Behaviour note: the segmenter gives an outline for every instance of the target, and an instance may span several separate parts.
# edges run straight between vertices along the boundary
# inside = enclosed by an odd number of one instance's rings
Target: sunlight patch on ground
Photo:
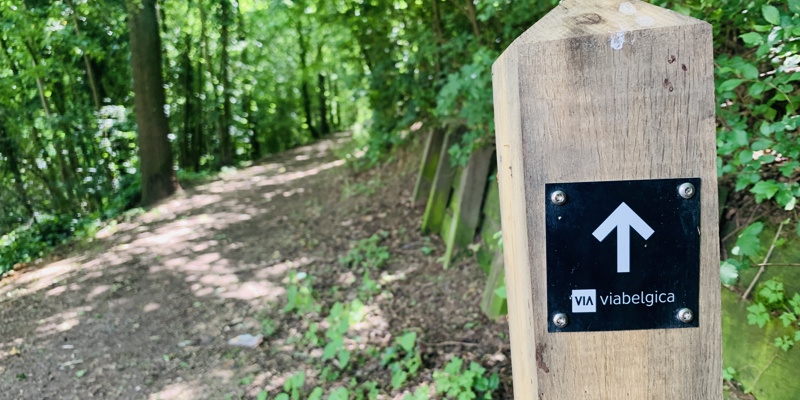
[[[83,257],[73,257],[50,264],[40,269],[28,272],[19,276],[18,279],[12,279],[4,283],[0,288],[0,298],[5,297],[12,297],[16,295],[21,295],[26,293],[39,291],[48,288],[53,284],[63,280],[67,275],[80,267]]]
[[[261,281],[251,281],[245,282],[240,285],[230,286],[220,297],[227,298],[245,300],[249,300],[270,301],[277,300],[285,294],[285,288],[278,286],[267,280]]]
[[[270,277],[281,276],[286,274],[290,270],[304,267],[312,263],[314,260],[307,257],[302,257],[298,259],[282,262],[269,267],[261,268],[255,272],[255,277],[261,279],[266,279]]]
[[[168,385],[158,392],[152,393],[148,396],[148,400],[193,400],[201,397],[201,390],[197,382],[176,382]]]
[[[82,306],[37,321],[39,326],[34,330],[41,336],[47,336],[72,329],[80,323],[81,317],[92,310],[92,306]]]
[[[98,285],[91,289],[91,291],[86,295],[87,300],[92,300],[96,297],[106,292],[111,289],[111,285]]]
[[[315,175],[319,173],[345,164],[345,160],[340,159],[303,171],[289,172],[273,176],[267,179],[262,180],[256,185],[261,187],[268,186],[281,185],[296,180]]]
[[[74,283],[69,285],[61,285],[46,291],[45,295],[49,297],[52,296],[57,296],[67,292],[68,291],[78,291],[82,287]]]

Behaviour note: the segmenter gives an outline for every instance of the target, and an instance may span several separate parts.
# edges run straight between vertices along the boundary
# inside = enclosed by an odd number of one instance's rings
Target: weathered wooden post
[[[494,102],[514,386],[516,399],[722,399],[715,133],[711,25],[640,1],[598,0],[565,0],[513,43],[493,65]]]

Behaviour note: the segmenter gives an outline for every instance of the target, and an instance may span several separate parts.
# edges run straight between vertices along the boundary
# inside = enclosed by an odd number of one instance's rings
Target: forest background
[[[449,151],[455,162],[463,164],[475,148],[494,145],[490,65],[507,45],[557,3],[551,0],[394,0],[319,1],[189,0],[185,2],[54,0],[0,0],[0,274],[44,255],[50,248],[73,238],[91,237],[104,221],[166,197],[182,182],[191,182],[227,168],[244,166],[267,155],[314,141],[336,131],[351,130],[356,149],[348,155],[353,165],[367,167],[386,160],[395,148],[409,139],[412,126],[465,126],[467,134]],[[654,3],[711,22],[714,32],[720,190],[724,193],[741,193],[757,203],[768,202],[800,233],[795,207],[800,193],[800,143],[797,139],[800,68],[800,0],[658,1]],[[759,238],[763,226],[753,221],[739,236],[732,257],[722,263],[723,282],[735,282],[739,271],[752,267],[764,249]]]

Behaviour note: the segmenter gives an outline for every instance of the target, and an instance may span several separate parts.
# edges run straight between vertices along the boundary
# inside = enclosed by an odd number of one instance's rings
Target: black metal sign
[[[548,332],[612,331],[624,330],[697,327],[699,294],[700,194],[702,181],[698,178],[545,184]]]

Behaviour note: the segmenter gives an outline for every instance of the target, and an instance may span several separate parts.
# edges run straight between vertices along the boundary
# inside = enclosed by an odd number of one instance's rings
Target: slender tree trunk
[[[320,135],[323,136],[329,134],[331,131],[328,119],[327,103],[327,99],[325,94],[326,90],[325,84],[326,80],[323,74],[319,72],[318,77],[318,81],[319,99],[318,97],[320,120]]]
[[[232,140],[231,135],[231,101],[230,97],[231,87],[229,72],[229,55],[230,35],[229,30],[231,23],[231,5],[230,0],[222,0],[220,4],[220,9],[221,29],[220,34],[221,48],[220,71],[221,78],[223,107],[220,124],[220,160],[222,166],[229,166],[233,164]]]
[[[301,20],[298,20],[296,27],[298,38],[300,54],[301,78],[301,95],[305,116],[305,120],[312,137],[316,139],[320,137],[320,132],[313,126],[312,105],[308,79],[307,45]]]
[[[97,83],[89,56],[86,54],[85,49],[81,49],[87,77],[95,108],[95,110],[99,110],[101,106],[101,101]],[[75,28],[76,35],[80,38],[84,39],[80,29],[77,16],[77,11],[72,13],[72,18]],[[67,0],[66,4],[70,6],[74,12],[76,8],[71,0]]]
[[[35,213],[28,196],[24,183],[21,171],[19,157],[18,145],[7,132],[4,126],[2,126],[2,120],[0,120],[0,152],[5,156],[8,167],[14,178],[14,186],[17,194],[23,206],[29,214],[29,216],[35,220]]]
[[[341,118],[340,107],[338,99],[338,80],[329,80],[329,85],[331,88],[331,96],[332,100],[331,109],[331,118],[334,129],[338,130],[341,129]]]
[[[142,203],[147,206],[173,194],[179,188],[173,167],[172,152],[168,137],[169,129],[167,117],[164,112],[165,96],[163,85],[161,45],[155,5],[156,0],[128,0],[130,39],[131,45],[136,117],[138,125],[138,138],[141,178],[142,182]]]
[[[434,47],[435,59],[435,68],[437,75],[441,72],[441,47],[445,42],[443,35],[441,23],[441,18],[438,4],[440,0],[432,0],[432,14],[434,33],[437,45]]]
[[[193,120],[193,129],[191,139],[191,160],[190,162],[195,172],[200,171],[200,160],[204,150],[204,131],[205,109],[202,102],[198,102],[197,114]],[[196,93],[202,93],[204,86],[204,72],[201,64],[198,64],[197,69],[198,80]]]
[[[476,10],[475,5],[472,0],[465,0],[465,12],[472,26],[474,36],[478,39],[480,39],[480,30],[477,19],[477,14]]]
[[[190,34],[185,34],[184,39],[184,47],[182,55],[182,62],[184,77],[184,93],[183,130],[179,144],[180,153],[178,158],[180,167],[185,169],[189,168],[190,162],[190,145],[192,138],[192,120],[194,116],[193,74],[194,70],[191,61],[190,54],[192,43]]]

